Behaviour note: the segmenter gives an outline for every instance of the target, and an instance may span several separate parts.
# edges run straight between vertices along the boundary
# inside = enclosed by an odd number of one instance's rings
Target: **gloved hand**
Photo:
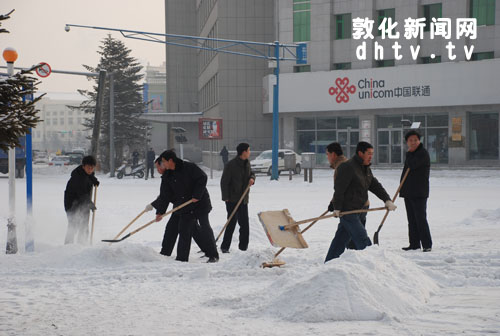
[[[93,180],[94,187],[95,185],[96,187],[100,185],[100,183],[96,178],[94,182]]]
[[[339,218],[340,216],[340,210],[335,210],[333,211],[333,215],[335,218]]]
[[[146,208],[145,206],[145,211],[148,212],[153,210],[155,208],[151,205],[153,204],[147,204]]]
[[[97,209],[94,203],[90,201],[89,204],[89,209],[93,211],[97,210]]]
[[[330,202],[328,206],[328,210],[329,212],[333,212],[334,210],[334,206],[333,202]]]
[[[389,211],[392,211],[396,210],[397,207],[391,200],[387,200],[385,203],[385,207],[387,207]]]

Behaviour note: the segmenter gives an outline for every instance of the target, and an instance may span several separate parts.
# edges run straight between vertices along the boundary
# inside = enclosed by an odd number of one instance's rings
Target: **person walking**
[[[147,157],[146,164],[147,162],[146,173],[146,178],[148,178],[148,175],[150,171],[151,177],[152,178],[154,178],[155,160],[155,153],[152,147],[150,147],[148,151],[146,157]]]
[[[333,203],[333,209],[329,207],[335,217],[339,217],[341,212],[362,209],[368,199],[368,191],[372,192],[380,199],[385,202],[385,206],[391,211],[395,211],[396,207],[383,187],[373,175],[370,168],[371,162],[374,152],[373,146],[366,142],[359,142],[356,148],[356,154],[348,161],[339,165],[337,169],[337,177],[335,181]],[[337,258],[345,251],[346,245],[352,239],[356,250],[362,250],[368,246],[372,245],[365,228],[361,222],[360,214],[350,214],[340,217],[340,222],[325,259],[325,263],[332,259]]]
[[[177,246],[177,253],[176,260],[187,262],[189,259],[191,241],[197,220],[200,226],[200,236],[203,241],[203,250],[209,258],[207,262],[217,262],[219,258],[212,229],[209,220],[209,213],[212,208],[208,191],[206,187],[207,181],[207,176],[196,164],[177,158],[175,152],[167,150],[160,155],[163,168],[166,169],[165,178],[165,187],[161,195],[163,204],[172,203],[175,208],[190,200],[194,202],[177,211],[179,218],[179,238]],[[157,214],[157,220],[161,218],[161,214]]]
[[[70,244],[74,242],[76,236],[77,242],[83,244],[88,242],[89,230],[88,221],[89,223],[89,210],[96,211],[96,206],[91,200],[92,187],[96,187],[100,184],[94,173],[96,162],[95,158],[91,156],[85,156],[82,160],[82,164],[73,170],[70,178],[67,184],[64,195],[64,205],[68,220],[68,227],[65,239],[65,244]]]
[[[222,158],[223,163],[223,167],[225,167],[228,162],[228,159],[229,153],[226,147],[227,146],[223,146],[222,151],[221,149],[220,155]]]
[[[255,182],[256,176],[251,170],[249,159],[251,153],[249,144],[245,143],[240,143],[237,147],[237,156],[231,160],[226,164],[222,175],[220,184],[221,188],[222,198],[226,205],[227,214],[227,218],[229,218],[246,189],[249,185],[252,186]],[[249,222],[248,211],[249,193],[247,193],[235,213],[225,230],[221,250],[224,253],[228,253],[231,245],[232,238],[237,221],[240,227],[239,232],[239,249],[243,251],[247,250],[249,242]]]
[[[420,141],[420,135],[416,130],[411,130],[405,134],[405,138],[408,148],[401,178],[402,179],[407,169],[410,169],[408,176],[400,191],[400,197],[404,198],[408,222],[408,226],[409,246],[401,248],[406,251],[420,249],[422,246],[423,252],[430,252],[432,249],[432,240],[426,213],[429,193],[430,157],[428,152]]]

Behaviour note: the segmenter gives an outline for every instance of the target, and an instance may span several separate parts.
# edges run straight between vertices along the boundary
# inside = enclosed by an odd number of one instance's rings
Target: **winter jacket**
[[[149,150],[147,153],[147,162],[149,166],[153,166],[155,159],[155,152],[153,150]]]
[[[255,175],[251,170],[249,160],[243,160],[238,156],[229,161],[224,168],[220,184],[221,186],[222,200],[231,202],[232,203],[237,203],[248,185],[250,179],[256,179]],[[243,204],[248,204],[249,200],[249,194],[248,192],[243,201]]]
[[[220,156],[222,156],[222,160],[225,165],[228,161],[228,157],[229,153],[226,147],[224,146],[220,153]]]
[[[429,198],[429,186],[430,164],[430,157],[428,152],[421,143],[414,152],[407,152],[404,167],[401,177],[401,181],[407,169],[410,169],[408,176],[400,191],[400,197],[407,198]]]
[[[88,175],[84,170],[82,164],[72,171],[71,176],[67,184],[64,196],[64,206],[66,212],[74,212],[80,209],[90,209],[92,186],[100,184],[94,174]]]
[[[335,210],[345,211],[361,209],[364,207],[368,199],[368,191],[370,191],[383,201],[391,200],[389,196],[383,187],[373,175],[369,166],[364,166],[361,158],[356,154],[349,160],[338,167],[338,173],[334,188],[335,189],[333,201]]]
[[[341,164],[348,161],[346,157],[343,155],[339,155],[341,156],[337,156],[336,160],[329,166],[333,169],[334,169],[334,174],[333,178],[334,186],[338,173],[338,169],[337,169],[340,165]],[[333,196],[331,201],[332,203],[333,201]]]
[[[154,201],[153,206],[157,209],[157,213],[161,214],[165,213],[168,203],[172,203],[174,208],[194,198],[200,200],[176,211],[177,214],[184,214],[193,213],[197,215],[210,212],[212,208],[208,191],[206,188],[207,180],[207,176],[196,164],[178,159],[175,160],[175,170],[167,170],[162,176],[162,183],[161,183],[159,200]]]

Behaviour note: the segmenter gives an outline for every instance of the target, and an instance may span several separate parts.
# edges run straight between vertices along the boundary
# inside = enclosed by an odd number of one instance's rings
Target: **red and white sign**
[[[199,139],[203,140],[212,139],[222,139],[222,119],[217,119],[199,118]]]
[[[48,77],[51,73],[51,69],[50,65],[44,62],[41,62],[39,67],[35,70],[37,75],[43,78]]]

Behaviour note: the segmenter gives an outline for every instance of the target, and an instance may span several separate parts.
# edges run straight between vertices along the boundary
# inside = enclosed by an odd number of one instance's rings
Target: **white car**
[[[50,166],[66,166],[70,164],[70,157],[68,156],[55,156],[49,163]]]
[[[265,173],[270,176],[272,172],[272,150],[268,150],[260,153],[255,159],[250,162],[252,171],[255,173]],[[291,153],[295,154],[296,158],[296,165],[294,170],[295,174],[300,174],[301,170],[301,156],[297,154],[293,151],[288,149],[280,149],[278,152],[278,172],[285,171],[285,159],[284,161],[285,154]]]

